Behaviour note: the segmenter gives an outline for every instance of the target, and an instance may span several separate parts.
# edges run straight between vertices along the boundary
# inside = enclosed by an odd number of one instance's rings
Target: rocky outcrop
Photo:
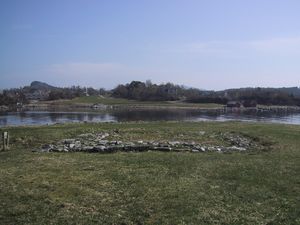
[[[198,143],[193,142],[175,141],[158,142],[154,141],[132,141],[108,140],[110,134],[105,132],[96,134],[90,133],[82,134],[73,139],[64,139],[54,144],[44,144],[39,150],[43,152],[88,152],[103,153],[126,152],[160,151],[165,152],[190,152],[194,153],[205,152],[239,152],[262,148],[259,144],[250,138],[239,134],[229,133],[224,133],[216,135],[216,138],[222,138],[227,144],[223,146],[217,146]]]

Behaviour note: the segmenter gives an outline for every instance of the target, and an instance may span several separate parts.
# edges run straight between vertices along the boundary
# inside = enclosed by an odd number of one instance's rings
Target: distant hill
[[[290,87],[286,88],[279,88],[279,90],[288,94],[291,94],[295,96],[296,97],[300,97],[300,88],[296,87]]]
[[[250,88],[229,89],[221,91],[207,91],[194,88],[188,88],[183,86],[172,84],[173,83],[159,84],[146,83],[139,81],[131,81],[133,82],[123,85],[119,85],[111,91],[113,97],[123,98],[135,100],[150,101],[164,101],[181,100],[193,103],[208,103],[227,104],[227,102],[232,101],[245,102],[245,105],[254,105],[258,104],[265,105],[300,105],[300,88],[296,87],[276,88],[264,88],[258,87],[254,88],[248,87]]]
[[[257,88],[248,87],[250,88],[244,88],[228,89],[221,91],[214,92],[222,96],[227,97],[231,95],[235,96],[236,95],[242,95],[246,93],[252,92],[253,93],[259,93],[263,92],[267,93],[274,92],[283,93],[288,95],[292,95],[295,97],[300,97],[300,88],[298,87],[291,87],[273,88],[255,87]]]
[[[145,82],[135,81],[125,84],[121,84],[111,90],[106,90],[102,88],[98,89],[77,86],[67,87],[56,87],[40,81],[33,81],[30,85],[20,88],[16,88],[7,90],[3,90],[3,93],[0,92],[0,105],[12,105],[18,103],[24,103],[30,100],[46,100],[71,99],[76,97],[105,95],[113,97],[133,100],[148,101],[183,101],[193,103],[209,103],[226,104],[231,101],[244,102],[248,103],[252,105],[258,104],[263,105],[295,105],[300,106],[300,87],[267,88],[257,87],[253,88],[249,87],[247,88],[229,89],[221,91],[211,91],[200,89],[187,87],[182,85],[177,85],[172,83],[154,84],[149,81]]]
[[[46,83],[38,81],[34,81],[30,84],[30,88],[32,89],[39,90],[53,90],[58,88],[53,86],[52,86]]]

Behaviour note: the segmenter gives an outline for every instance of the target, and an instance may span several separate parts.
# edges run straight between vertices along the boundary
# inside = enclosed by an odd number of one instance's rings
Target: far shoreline
[[[36,111],[38,110],[43,111],[73,110],[75,109],[93,111],[127,110],[190,110],[209,111],[220,112],[251,111],[255,110],[261,112],[300,112],[300,106],[274,105],[258,105],[255,107],[229,107],[225,105],[213,103],[192,103],[181,101],[140,101],[117,98],[95,98],[91,96],[91,97],[78,98],[67,100],[39,101],[38,100],[32,101],[27,104],[15,106],[0,106],[0,112]]]

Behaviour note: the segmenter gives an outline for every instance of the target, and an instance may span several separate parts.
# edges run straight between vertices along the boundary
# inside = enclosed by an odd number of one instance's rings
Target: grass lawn
[[[254,123],[226,122],[201,122],[197,123],[185,122],[152,122],[150,123],[123,123],[71,124],[47,126],[4,128],[10,132],[12,145],[10,151],[0,152],[0,224],[300,224],[300,126]],[[70,138],[82,133],[103,131],[111,132],[117,129],[121,140],[193,140],[197,142],[217,142],[213,135],[219,132],[236,131],[271,142],[273,147],[270,151],[226,154],[214,153],[168,153],[156,152],[101,154],[94,153],[39,153],[30,151],[42,144],[49,143],[65,138]],[[200,130],[207,133],[203,136],[199,135]]]

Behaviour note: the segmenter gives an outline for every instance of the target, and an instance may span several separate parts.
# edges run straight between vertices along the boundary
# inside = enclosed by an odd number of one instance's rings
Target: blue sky
[[[11,0],[0,0],[0,88],[6,88],[24,86],[35,80],[45,81],[53,85],[62,86],[78,85],[111,88],[120,83],[149,79],[156,83],[171,82],[204,89],[213,89],[218,90],[227,88],[257,86],[271,87],[292,86],[300,86],[300,0],[150,0]]]

